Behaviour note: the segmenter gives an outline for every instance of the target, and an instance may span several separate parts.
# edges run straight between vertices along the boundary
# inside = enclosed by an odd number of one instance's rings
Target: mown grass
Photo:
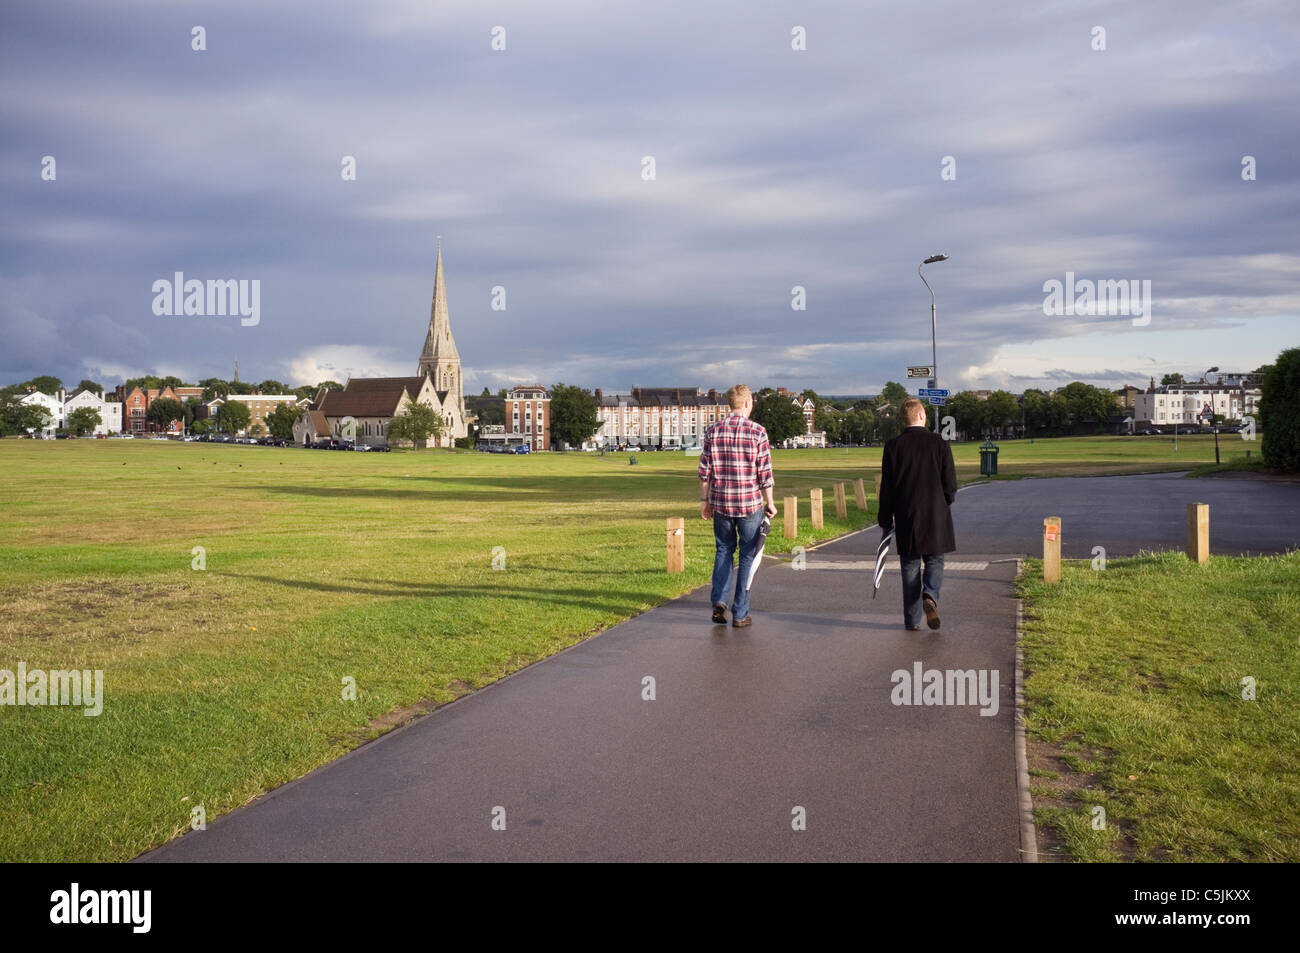
[[[1032,763],[1036,818],[1065,859],[1080,861],[1300,861],[1300,557],[1300,553],[1265,558],[1213,557],[1202,566],[1172,552],[1109,561],[1102,572],[1086,561],[1065,563],[1059,585],[1043,584],[1040,560],[1027,561],[1018,587],[1027,602],[1024,636],[1028,733],[1040,756]],[[1105,808],[1105,828],[1093,828],[1093,809]],[[1243,698],[1246,678],[1254,679],[1254,700]],[[1054,785],[1055,767],[1074,780]]]
[[[65,708],[0,707],[0,860],[123,860],[186,830],[192,807],[203,806],[209,820],[336,757],[416,711],[464,694],[707,581],[712,559],[711,528],[698,518],[697,459],[671,453],[609,454],[494,455],[434,452],[365,455],[251,447],[122,441],[0,442],[0,668],[104,669],[106,701],[98,718]],[[777,497],[799,496],[800,535],[786,540],[778,517],[769,548],[786,550],[863,527],[873,514],[857,511],[849,485],[847,518],[834,517],[833,482],[863,477],[870,496],[881,450],[776,451]],[[1099,438],[1004,443],[1000,469],[1020,475],[1122,472],[1187,466],[1197,438],[1184,438],[1177,459],[1155,442]],[[686,516],[686,573],[665,574],[664,525],[668,516]],[[978,479],[977,444],[954,446],[962,480]],[[823,531],[809,527],[809,488],[825,490]],[[342,701],[343,677],[356,680],[357,701]],[[194,547],[203,547],[206,569],[192,569]],[[491,568],[495,547],[505,550],[505,570]]]

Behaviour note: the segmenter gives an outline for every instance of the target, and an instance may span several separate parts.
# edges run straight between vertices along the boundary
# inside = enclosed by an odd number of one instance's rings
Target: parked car
[[[529,444],[519,444],[512,448],[510,452],[517,454],[526,454],[531,452]]]

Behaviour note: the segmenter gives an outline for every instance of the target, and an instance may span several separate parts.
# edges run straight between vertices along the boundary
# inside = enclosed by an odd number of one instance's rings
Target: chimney
[[[710,388],[708,391],[708,395],[710,402],[714,404],[718,403],[718,394],[716,388]]]
[[[602,402],[603,396],[601,388],[596,388],[594,392],[595,401],[596,401],[598,405]]]

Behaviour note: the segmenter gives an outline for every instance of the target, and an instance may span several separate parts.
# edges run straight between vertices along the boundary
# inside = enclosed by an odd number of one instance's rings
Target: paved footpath
[[[754,583],[752,628],[712,627],[707,588],[698,589],[432,713],[141,858],[148,861],[794,861],[1017,861],[1020,849],[1014,752],[1014,561],[958,553],[944,583],[944,623],[940,632],[904,630],[897,570],[889,574],[873,603],[868,568],[879,536],[874,528],[808,554],[806,571],[767,558]],[[925,668],[997,671],[996,714],[981,715],[978,706],[899,706],[891,703],[892,671]],[[493,809],[505,807],[506,831],[492,829]],[[645,676],[654,677],[655,701],[642,699]],[[796,807],[806,814],[806,830],[792,830]],[[695,545],[703,545],[707,526],[691,524]]]

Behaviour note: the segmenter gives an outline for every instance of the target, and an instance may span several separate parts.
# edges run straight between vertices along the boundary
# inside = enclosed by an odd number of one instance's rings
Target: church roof
[[[349,388],[341,391],[331,390],[326,393],[318,411],[328,417],[385,417],[394,415],[403,394],[407,392],[401,378],[369,379],[390,382],[388,386],[365,387],[353,388],[354,381],[349,382]]]
[[[371,378],[364,378],[350,379],[344,391],[359,392],[389,391],[397,387],[404,387],[412,398],[417,397],[423,386],[426,375],[411,377]]]

